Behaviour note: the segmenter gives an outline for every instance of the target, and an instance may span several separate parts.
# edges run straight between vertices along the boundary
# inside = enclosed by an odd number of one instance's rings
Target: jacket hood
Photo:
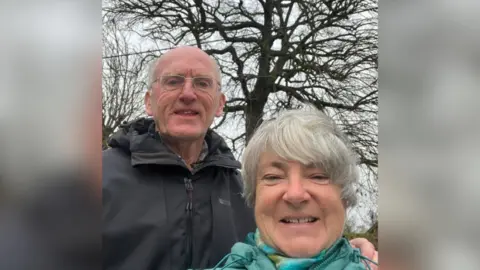
[[[167,147],[164,143],[161,137],[155,129],[155,123],[153,119],[147,118],[139,118],[123,125],[121,125],[119,130],[113,134],[108,141],[108,145],[112,148],[118,148],[131,155],[133,166],[148,164],[179,165],[184,165],[182,159]],[[240,169],[240,162],[238,162],[222,137],[211,129],[208,129],[205,137],[208,147],[208,152],[207,156],[203,162],[219,166],[228,167],[236,169]]]

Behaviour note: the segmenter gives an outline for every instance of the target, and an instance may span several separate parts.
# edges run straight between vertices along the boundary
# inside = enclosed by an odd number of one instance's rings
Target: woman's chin
[[[324,245],[319,245],[319,242],[311,239],[309,240],[292,240],[284,245],[284,248],[280,247],[283,253],[289,257],[294,258],[308,258],[313,257],[319,254],[322,250],[326,248]]]

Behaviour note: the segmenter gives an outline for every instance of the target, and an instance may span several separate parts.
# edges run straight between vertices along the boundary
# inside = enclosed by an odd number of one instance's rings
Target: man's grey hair
[[[271,152],[286,160],[296,161],[306,165],[314,165],[322,169],[325,174],[331,179],[332,183],[341,187],[341,195],[347,209],[356,205],[357,201],[355,185],[358,181],[359,176],[356,158],[345,136],[328,116],[315,108],[292,110],[282,113],[278,118],[262,123],[255,132],[246,146],[242,159],[243,166],[242,171],[244,186],[244,196],[248,205],[253,207],[255,200],[257,173],[261,155],[266,152]]]
[[[159,56],[152,61],[149,67],[148,74],[148,90],[150,90],[153,84],[157,78],[156,71],[161,58],[161,56]],[[221,71],[219,66],[218,63],[214,57],[210,56],[210,58],[215,67],[215,73],[220,81],[219,82],[221,85]]]

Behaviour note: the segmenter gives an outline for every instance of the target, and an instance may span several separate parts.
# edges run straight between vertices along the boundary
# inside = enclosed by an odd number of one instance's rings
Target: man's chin
[[[170,137],[174,139],[185,140],[192,140],[203,139],[205,135],[205,131],[199,129],[195,129],[189,128],[191,129],[174,129],[169,132],[168,132]]]

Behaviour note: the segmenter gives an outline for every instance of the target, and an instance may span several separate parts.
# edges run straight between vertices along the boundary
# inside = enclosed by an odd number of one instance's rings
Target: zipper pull
[[[189,193],[193,191],[193,187],[192,180],[188,178],[184,178],[185,187],[187,192]]]
[[[188,201],[185,210],[191,212],[193,209],[193,187],[192,180],[188,178],[184,178],[184,181],[187,194],[188,198]]]
[[[192,211],[193,209],[193,207],[192,202],[188,201],[190,202],[187,202],[187,204],[185,208],[186,211]]]

